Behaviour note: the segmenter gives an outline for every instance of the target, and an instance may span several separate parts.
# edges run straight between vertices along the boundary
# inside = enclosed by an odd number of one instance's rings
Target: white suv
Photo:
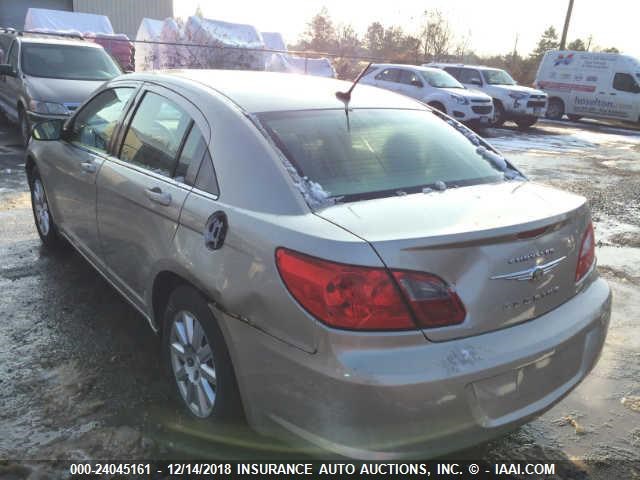
[[[512,120],[522,129],[527,128],[536,123],[539,118],[545,116],[547,104],[547,96],[543,91],[520,85],[505,71],[500,69],[482,66],[439,63],[430,63],[428,66],[442,69],[450,74],[463,84],[471,88],[480,90],[492,97],[495,109],[494,126],[501,126],[505,121]]]
[[[449,74],[437,68],[432,68],[398,64],[373,64],[362,79],[360,83],[372,85],[397,92],[417,99],[445,113],[463,123],[482,125],[488,125],[493,117],[493,107],[491,97],[481,92],[469,90]]]

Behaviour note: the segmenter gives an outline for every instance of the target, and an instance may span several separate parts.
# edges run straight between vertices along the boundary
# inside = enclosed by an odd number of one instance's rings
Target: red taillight
[[[416,328],[409,312],[393,280],[385,269],[353,266],[330,262],[281,248],[276,251],[277,266],[283,280],[293,297],[307,310],[321,321],[333,327],[358,330],[403,330]]]
[[[580,249],[576,271],[575,281],[578,282],[584,278],[584,277],[589,271],[595,259],[595,243],[594,232],[592,222],[590,222],[583,236]]]
[[[414,313],[419,326],[423,328],[429,328],[455,325],[463,322],[466,316],[466,311],[458,295],[441,279],[433,275],[418,272],[394,271],[393,274],[407,297]]]
[[[438,277],[423,273],[398,271],[392,273],[400,285],[400,291],[389,271],[383,268],[363,267],[331,262],[288,250],[280,247],[276,252],[276,263],[281,276],[290,293],[303,307],[321,321],[332,327],[356,330],[405,330],[458,324],[463,321],[466,313],[457,295]],[[414,322],[407,303],[411,306],[418,325]],[[408,301],[402,298],[401,289]]]

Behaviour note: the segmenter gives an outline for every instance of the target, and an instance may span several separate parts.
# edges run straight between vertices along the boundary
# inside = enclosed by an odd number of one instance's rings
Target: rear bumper
[[[301,438],[320,448],[353,458],[372,460],[434,456],[468,447],[507,432],[538,415],[559,401],[579,383],[595,365],[605,340],[611,309],[611,292],[605,280],[597,279],[578,295],[553,311],[537,319],[498,331],[454,341],[430,343],[415,332],[380,336],[331,331],[321,327],[318,351],[314,354],[305,353],[234,319],[217,312],[230,349],[249,423],[261,433]]]

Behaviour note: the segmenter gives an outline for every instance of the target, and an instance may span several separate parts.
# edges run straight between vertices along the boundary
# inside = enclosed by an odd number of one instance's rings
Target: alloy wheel
[[[194,314],[187,311],[180,311],[174,316],[171,328],[169,343],[172,370],[180,393],[185,403],[193,414],[202,418],[210,416],[215,405],[217,388],[216,372],[211,344],[202,326]]]
[[[34,180],[33,187],[33,203],[39,230],[43,237],[47,236],[50,230],[50,214],[44,188],[39,178]]]

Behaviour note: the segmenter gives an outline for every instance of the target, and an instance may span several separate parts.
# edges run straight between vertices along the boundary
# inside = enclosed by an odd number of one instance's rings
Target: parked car
[[[398,64],[373,64],[365,76],[361,79],[362,83],[376,86],[415,98],[451,116],[459,121],[467,124],[482,125],[488,125],[493,117],[493,108],[491,98],[483,93],[466,89],[463,85],[450,75],[440,69]]]
[[[608,53],[569,51],[549,51],[544,55],[537,72],[535,85],[549,94],[549,102],[546,114],[551,119],[560,119],[566,114],[570,120],[576,121],[583,117],[604,118],[640,122],[640,60],[627,55]]]
[[[535,124],[537,120],[545,115],[547,104],[547,96],[543,91],[520,85],[504,70],[482,66],[440,63],[431,63],[426,65],[439,68],[449,73],[459,81],[466,86],[483,91],[493,99],[494,107],[494,126],[500,126],[507,121],[514,121],[519,128],[526,129]]]
[[[611,305],[610,289],[595,269],[594,238],[588,205],[583,197],[528,182],[519,171],[467,127],[414,99],[361,84],[348,94],[351,83],[331,79],[269,72],[186,70],[160,74],[132,74],[109,81],[66,122],[50,121],[36,126],[26,154],[26,167],[37,230],[46,247],[70,243],[135,307],[163,339],[164,360],[179,398],[195,417],[218,419],[245,413],[250,425],[263,434],[291,436],[350,457],[373,459],[435,455],[487,440],[526,422],[558,402],[586,376],[598,359],[607,332]]]
[[[122,73],[120,69],[111,57],[99,45],[81,41],[29,35],[14,34],[8,50],[5,54],[5,63],[0,64],[0,109],[10,121],[16,122],[19,126],[23,141],[28,142],[32,125],[40,121],[56,118],[65,119],[95,90],[104,82]]]

